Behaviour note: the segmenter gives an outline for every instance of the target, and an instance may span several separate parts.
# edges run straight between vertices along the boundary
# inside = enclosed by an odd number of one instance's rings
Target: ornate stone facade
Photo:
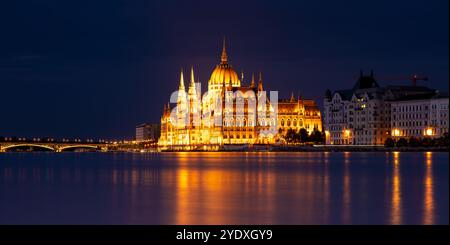
[[[199,87],[200,83],[195,80],[193,68],[191,72],[190,83],[186,93],[183,71],[181,72],[179,88],[176,94],[176,108],[171,108],[169,103],[164,107],[164,111],[161,121],[161,136],[158,142],[159,147],[164,149],[203,150],[214,150],[226,145],[238,145],[273,144],[282,140],[284,134],[288,128],[298,129],[305,128],[310,132],[314,130],[322,131],[321,114],[314,101],[301,99],[303,98],[278,101],[277,95],[266,93],[263,88],[263,83],[261,73],[257,84],[253,75],[249,85],[242,85],[238,75],[229,63],[224,41],[220,64],[215,67],[208,82],[208,90],[202,97]],[[270,102],[275,100],[279,103]]]

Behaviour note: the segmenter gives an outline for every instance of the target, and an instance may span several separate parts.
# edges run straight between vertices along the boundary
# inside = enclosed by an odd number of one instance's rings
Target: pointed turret
[[[163,118],[164,117],[168,117],[166,116],[170,115],[170,110],[168,106],[170,105],[168,104],[164,104]]]
[[[192,110],[192,106],[197,106],[197,98],[198,98],[194,75],[194,71],[192,66],[191,68],[191,79],[188,91],[188,99],[192,105],[190,105]]]
[[[184,83],[184,79],[183,70],[181,70],[180,79],[180,83],[179,87],[178,94],[177,102],[179,105],[185,103],[186,101],[186,93]],[[180,106],[176,108],[179,108],[181,111],[181,107]]]
[[[198,113],[200,110],[199,106],[200,106],[197,93],[195,81],[194,70],[192,66],[191,68],[191,79],[188,91],[188,103],[189,113],[188,117],[189,125],[192,126],[196,126],[199,122],[198,118],[199,114]]]
[[[293,92],[291,93],[290,102],[295,102],[294,93]]]
[[[177,102],[176,111],[177,115],[177,119],[176,123],[177,127],[184,127],[186,124],[186,113],[188,109],[186,91],[185,92],[184,80],[183,71],[181,71],[179,88]]]
[[[250,87],[251,86],[253,89],[255,86],[255,82],[254,73],[252,73],[252,78]]]
[[[259,75],[258,90],[259,91],[263,91],[263,85],[262,78],[262,74],[260,71]]]
[[[184,81],[183,70],[181,70],[180,79],[179,91],[185,91]]]
[[[226,64],[228,62],[226,50],[226,41],[224,37],[223,43],[223,47],[221,57],[221,62],[222,64]]]
[[[192,66],[191,68],[191,84],[194,84],[195,85],[194,70]]]
[[[189,91],[190,91],[192,87],[194,90],[193,90],[195,93],[195,84],[194,71],[192,66],[191,69],[191,78],[189,87]]]

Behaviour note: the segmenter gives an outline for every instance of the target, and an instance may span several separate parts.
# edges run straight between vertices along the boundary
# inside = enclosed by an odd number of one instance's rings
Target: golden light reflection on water
[[[400,156],[399,158],[400,153],[398,152],[393,152],[393,160],[394,165],[393,167],[392,182],[392,186],[391,209],[391,224],[398,225],[398,224],[402,224],[402,199],[401,188],[400,165]]]
[[[344,184],[343,201],[342,222],[344,224],[351,224],[352,217],[351,216],[351,192],[350,173],[350,169],[349,171],[350,163],[350,152],[344,152]]]
[[[323,223],[327,223],[329,220],[331,204],[330,199],[330,185],[329,166],[330,156],[329,152],[324,152],[323,155],[323,161],[324,165],[323,172],[324,170],[323,179],[323,191],[324,209],[323,211],[324,215],[323,219]]]
[[[180,153],[147,155],[114,156],[116,160],[107,159],[108,165],[73,164],[25,165],[4,164],[0,168],[0,183],[4,183],[0,191],[17,194],[27,198],[37,185],[42,190],[42,200],[33,204],[46,206],[45,200],[72,200],[76,196],[82,206],[97,209],[95,213],[107,218],[107,222],[133,224],[362,224],[386,224],[432,224],[449,222],[442,215],[445,202],[445,189],[436,189],[446,178],[433,178],[434,175],[443,175],[441,153],[394,153],[380,154],[342,153],[267,153],[263,152],[251,153]],[[387,166],[389,172],[382,176],[376,174],[385,171]],[[363,189],[365,177],[370,185]],[[365,161],[371,162],[364,166],[358,165]],[[372,175],[371,167],[378,171]]]
[[[317,203],[311,202],[307,203],[301,200],[315,200],[315,195],[323,195],[318,191],[312,191],[316,188],[321,188],[322,177],[316,175],[300,173],[296,174],[287,172],[283,178],[275,178],[274,173],[271,169],[271,159],[274,154],[258,153],[241,154],[204,153],[187,157],[182,154],[178,154],[177,167],[171,170],[162,172],[162,179],[169,179],[175,177],[175,208],[173,224],[218,224],[255,223],[256,219],[264,224],[277,223],[277,215],[295,207],[301,210],[306,210],[303,214],[305,219],[310,220],[314,219],[314,211]],[[280,193],[292,193],[287,200],[276,199]],[[304,190],[303,195],[294,195],[300,187]],[[257,166],[246,163],[247,159],[256,162]],[[295,164],[295,157],[288,160]],[[247,219],[251,216],[257,218]],[[266,160],[260,162],[261,158]],[[288,218],[293,219],[292,215]]]
[[[425,153],[426,161],[426,169],[424,183],[424,217],[423,224],[430,225],[435,223],[434,210],[434,206],[433,175],[432,165],[433,163],[432,152],[427,152]]]
[[[236,210],[245,209],[245,194],[258,196],[273,195],[273,189],[267,188],[263,188],[263,186],[271,186],[271,179],[270,174],[260,171],[256,172],[240,171],[229,169],[217,168],[214,166],[216,162],[220,162],[230,158],[234,161],[241,161],[245,159],[241,158],[235,158],[232,156],[217,155],[217,153],[201,154],[208,158],[207,163],[196,165],[201,158],[197,159],[179,154],[178,163],[178,167],[172,171],[167,171],[163,172],[163,179],[175,177],[175,199],[176,210],[174,213],[174,224],[231,224],[240,217],[234,217]],[[243,194],[241,201],[235,200],[236,194]],[[265,204],[271,206],[270,202]],[[255,191],[256,189],[256,193],[249,193]]]
[[[344,166],[343,187],[343,202],[342,219],[342,223],[345,224],[351,224],[352,217],[351,216],[351,193],[350,172],[349,168],[350,162],[350,158],[349,160],[351,153],[349,152],[344,152]]]

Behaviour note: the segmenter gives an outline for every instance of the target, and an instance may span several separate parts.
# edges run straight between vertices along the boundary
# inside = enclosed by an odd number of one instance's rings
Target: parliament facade
[[[191,69],[189,85],[186,92],[183,70],[181,71],[178,91],[172,95],[171,102],[175,104],[172,108],[169,102],[164,106],[164,110],[161,120],[161,135],[158,141],[158,146],[163,149],[204,150],[216,150],[224,146],[266,144],[284,143],[284,134],[290,129],[297,131],[303,128],[309,132],[322,131],[322,123],[320,110],[313,100],[308,100],[292,95],[290,99],[278,99],[277,93],[265,92],[261,73],[257,82],[253,74],[249,84],[243,85],[243,75],[241,79],[229,63],[224,41],[220,64],[215,67],[209,79],[207,92],[202,96],[200,90],[201,85],[195,78],[193,69]]]

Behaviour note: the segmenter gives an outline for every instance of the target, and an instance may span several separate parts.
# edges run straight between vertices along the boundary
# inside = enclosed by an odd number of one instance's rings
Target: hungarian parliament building
[[[241,79],[229,63],[224,40],[220,62],[214,69],[209,79],[207,92],[202,96],[200,92],[200,83],[195,81],[193,68],[191,71],[189,85],[186,90],[183,71],[181,71],[178,91],[171,96],[172,107],[169,102],[165,105],[161,121],[161,133],[158,142],[158,146],[163,149],[204,150],[210,150],[219,149],[223,146],[273,144],[284,141],[283,137],[290,128],[297,132],[304,127],[309,133],[316,131],[322,131],[322,122],[320,110],[314,101],[292,96],[288,99],[278,99],[278,93],[266,92],[265,93],[261,73],[257,82],[252,74],[251,83],[244,85],[242,76]]]

